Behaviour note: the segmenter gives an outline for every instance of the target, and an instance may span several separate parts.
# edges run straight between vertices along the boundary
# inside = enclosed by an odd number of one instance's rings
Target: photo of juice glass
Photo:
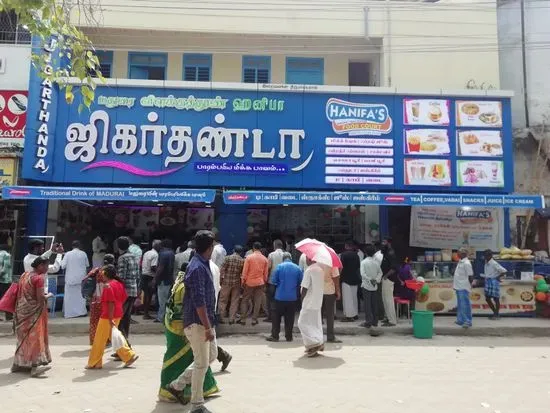
[[[413,101],[411,105],[411,108],[412,114],[414,118],[418,118],[419,117],[420,107],[420,102],[418,101]]]
[[[499,166],[498,162],[493,162],[492,165],[492,170],[491,168],[492,175],[492,179],[495,180],[497,179],[497,177]]]

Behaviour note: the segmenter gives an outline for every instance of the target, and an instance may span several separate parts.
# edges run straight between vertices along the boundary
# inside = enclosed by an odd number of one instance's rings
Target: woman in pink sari
[[[11,372],[30,372],[32,377],[36,377],[50,369],[46,366],[52,362],[48,343],[48,323],[47,300],[50,295],[44,293],[44,285],[49,263],[47,259],[38,256],[32,263],[33,271],[24,273],[19,280],[18,287],[17,301],[14,316],[17,345]]]

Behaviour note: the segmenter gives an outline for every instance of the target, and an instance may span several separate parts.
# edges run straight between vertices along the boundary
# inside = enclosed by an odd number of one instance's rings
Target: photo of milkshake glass
[[[499,167],[499,163],[497,162],[493,162],[492,165],[492,170],[491,168],[492,175],[492,179],[495,180],[497,179],[498,171]]]
[[[463,245],[469,245],[469,238],[470,234],[469,231],[464,231],[463,234]]]
[[[420,107],[420,102],[418,101],[413,101],[411,105],[411,110],[413,118],[417,118],[419,117]]]

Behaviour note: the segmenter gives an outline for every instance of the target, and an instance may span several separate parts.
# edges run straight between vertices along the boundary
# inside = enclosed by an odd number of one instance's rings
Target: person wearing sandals
[[[158,395],[159,401],[166,402],[176,402],[180,400],[189,401],[191,388],[187,387],[177,397],[168,391],[167,386],[181,375],[194,360],[192,351],[188,341],[184,333],[183,320],[183,303],[185,299],[185,288],[184,279],[188,264],[189,263],[185,262],[181,265],[179,273],[172,288],[171,295],[167,303],[166,309],[165,322],[166,351],[164,356],[161,374],[161,383]],[[217,383],[210,367],[208,367],[205,376],[203,387],[203,396],[208,397],[219,392]]]
[[[325,277],[328,273],[330,275],[332,271],[330,267],[319,263],[315,263],[307,259],[307,268],[304,273],[303,279],[301,285],[301,292],[302,306],[298,321],[298,326],[301,333],[308,358],[318,356],[318,352],[324,350],[324,341],[321,315],[321,311],[323,300]]]
[[[101,297],[101,314],[90,353],[86,369],[101,369],[103,356],[106,345],[110,338],[112,327],[118,327],[123,314],[123,305],[127,297],[125,289],[124,283],[117,275],[115,265],[106,265],[102,270],[105,281]],[[129,367],[139,358],[126,342],[123,347],[119,348],[116,353],[120,359],[124,362],[124,367]]]
[[[49,260],[39,256],[32,261],[31,265],[32,271],[24,273],[19,279],[18,286],[17,299],[14,316],[15,333],[17,340],[17,346],[11,370],[13,372],[30,372],[32,377],[38,377],[51,368],[47,366],[52,362],[48,341],[48,320],[47,301],[51,294],[46,294],[44,290],[45,276],[48,272]]]
[[[183,302],[183,321],[184,333],[190,345],[194,359],[181,375],[166,386],[166,390],[174,396],[180,403],[184,404],[188,402],[182,395],[187,387],[191,386],[191,413],[207,413],[208,411],[204,406],[204,383],[206,374],[211,363],[216,360],[218,351],[214,327],[215,321],[216,293],[209,262],[214,248],[214,235],[211,231],[201,230],[195,235],[196,253],[189,263],[184,279],[185,291],[185,298]]]

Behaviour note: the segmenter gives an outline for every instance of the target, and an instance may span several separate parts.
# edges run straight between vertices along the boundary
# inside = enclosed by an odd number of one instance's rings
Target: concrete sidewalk
[[[523,337],[550,337],[550,320],[546,319],[510,317],[504,317],[497,321],[490,320],[486,317],[475,317],[473,328],[466,330],[454,325],[455,318],[450,316],[435,316],[434,331],[436,335],[457,336],[492,336]],[[71,335],[88,333],[89,319],[85,317],[74,319],[63,319],[60,313],[49,320],[49,333],[56,335]],[[271,330],[271,323],[261,322],[255,326],[250,326],[250,320],[247,326],[223,324],[218,327],[218,335],[269,334]],[[133,317],[139,324],[132,324],[131,329],[132,334],[160,334],[164,331],[162,324],[142,320],[141,316],[137,315]],[[361,321],[351,323],[335,322],[335,335],[368,335],[368,330],[360,326]],[[410,321],[402,319],[396,327],[378,329],[389,335],[412,335],[412,325]],[[12,331],[12,322],[0,322],[0,335],[9,335]]]

